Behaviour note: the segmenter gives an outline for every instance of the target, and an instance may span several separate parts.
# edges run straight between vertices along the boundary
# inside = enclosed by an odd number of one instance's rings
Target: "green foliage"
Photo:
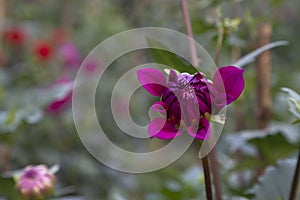
[[[244,67],[249,64],[255,61],[256,57],[263,53],[264,52],[276,47],[289,45],[287,41],[276,41],[278,42],[273,42],[269,44],[263,46],[247,54],[234,63],[233,65],[241,68]]]
[[[283,91],[287,93],[289,97],[288,96],[288,101],[287,101],[289,108],[290,113],[294,115],[298,120],[292,123],[296,124],[299,123],[300,117],[300,95],[298,94],[294,91],[288,88],[281,88],[282,90]]]
[[[300,139],[297,128],[287,125],[282,124],[280,125],[272,125],[269,129],[263,130],[254,130],[244,131],[232,134],[226,136],[225,141],[230,146],[229,153],[241,152],[244,156],[243,162],[242,162],[235,166],[230,170],[235,171],[241,171],[247,169],[255,169],[268,166],[269,165],[274,165],[278,159],[282,159],[291,155],[297,150]]]
[[[279,160],[275,166],[271,166],[267,168],[266,168],[265,172],[259,179],[257,184],[252,188],[248,191],[250,193],[254,195],[256,200],[270,200],[281,199],[283,200],[288,198],[296,165],[296,160],[294,159],[286,159],[284,160]],[[300,193],[298,192],[296,199],[300,199]]]
[[[155,46],[161,48],[159,49],[150,48],[149,51],[152,57],[155,62],[169,66],[171,68],[176,70],[180,72],[186,72],[192,74],[196,73],[197,71],[195,67],[186,61],[179,57],[170,50],[162,43],[152,38],[149,38],[148,36],[147,41],[150,46]]]
[[[9,200],[21,200],[21,196],[19,194],[16,190],[15,183],[14,179],[11,177],[0,177],[0,197],[3,196],[7,197],[8,199]]]
[[[97,44],[112,35],[135,27],[158,26],[170,28],[185,33],[179,1],[157,1],[121,0],[103,1],[99,0],[89,1],[27,1],[15,0],[6,2],[7,6],[3,20],[3,29],[10,25],[24,28],[28,40],[18,48],[6,45],[1,33],[0,59],[0,170],[2,170],[2,148],[11,149],[10,168],[17,169],[33,163],[60,164],[61,168],[57,179],[58,199],[64,200],[85,199],[175,200],[188,199],[205,199],[203,176],[197,155],[198,146],[192,146],[189,159],[179,160],[164,170],[145,175],[145,180],[138,175],[130,175],[112,170],[101,165],[86,152],[76,133],[74,126],[70,107],[56,114],[47,113],[46,108],[53,100],[58,99],[69,91],[70,85],[65,88],[53,86],[53,81],[64,74],[74,78],[78,68],[66,68],[61,61],[61,53],[54,50],[55,57],[46,62],[39,62],[34,55],[34,44],[41,40],[48,40],[54,46],[53,33],[57,28],[68,29],[67,41],[78,45],[82,58]],[[225,34],[221,51],[220,63],[227,65],[233,63],[241,67],[252,64],[259,54],[276,46],[287,45],[286,41],[280,42],[280,39],[289,39],[289,47],[272,49],[272,80],[273,120],[286,122],[291,117],[295,124],[300,123],[299,95],[289,89],[284,89],[289,97],[282,100],[276,96],[279,88],[283,86],[295,89],[299,84],[299,78],[300,48],[298,40],[300,30],[298,12],[300,8],[298,0],[291,0],[287,2],[280,0],[258,1],[192,0],[187,2],[195,39],[213,56],[216,50],[216,37],[220,28],[224,29]],[[256,76],[253,69],[245,70],[246,90],[239,102],[228,109],[228,122],[218,147],[223,148],[218,153],[222,169],[221,173],[224,199],[235,200],[234,196],[252,197],[247,190],[256,182],[257,170],[277,163],[278,159],[282,159],[293,155],[299,146],[299,129],[281,123],[281,129],[276,128],[256,131],[254,109],[256,89]],[[123,66],[135,66],[136,63],[153,61],[164,64],[181,72],[196,73],[196,69],[184,59],[175,54],[158,38],[147,38],[148,43],[162,48],[149,50],[152,60],[145,56],[136,57],[114,63],[115,69],[110,70],[112,75],[124,70]],[[272,200],[284,197],[289,187],[288,179],[294,170],[292,161],[283,160],[273,167],[268,167],[257,185],[250,192],[259,196],[274,195]],[[272,25],[272,40],[278,41],[256,50],[257,25],[264,22]],[[143,152],[144,143],[120,139],[118,129],[105,114],[105,126],[112,141],[120,141],[121,145],[137,148]],[[2,171],[0,171],[0,200],[3,196],[11,200],[19,200],[13,178],[1,177]],[[225,134],[237,128],[234,122],[237,118],[246,121],[240,126],[245,130],[236,134]],[[131,109],[137,111],[136,117],[145,122],[149,117],[134,104]],[[109,81],[98,84],[104,87],[96,96],[105,96],[110,92]],[[196,165],[199,173],[193,174],[187,178],[184,176],[192,165]],[[161,147],[165,141],[158,142],[151,140],[148,145],[153,145],[153,149]],[[121,192],[108,198],[109,194],[114,192],[117,187],[122,188]],[[284,108],[286,101],[289,106],[291,115]],[[231,180],[232,177],[242,177],[241,180]],[[236,62],[237,57],[248,54]],[[173,174],[167,173],[171,169]]]
[[[265,130],[248,130],[226,135],[225,140],[221,142],[222,146],[221,152],[226,155],[227,161],[230,165],[226,163],[223,164],[226,169],[223,176],[226,184],[226,187],[232,195],[237,195],[249,198],[251,196],[248,190],[253,184],[257,178],[258,172],[271,165],[275,165],[278,160],[293,156],[297,151],[299,147],[300,137],[298,128],[289,124],[274,124]]]

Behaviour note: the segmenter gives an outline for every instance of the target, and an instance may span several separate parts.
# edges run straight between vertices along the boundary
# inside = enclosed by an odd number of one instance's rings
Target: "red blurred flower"
[[[15,27],[11,27],[11,28],[6,29],[3,34],[4,40],[9,44],[16,46],[22,45],[24,42],[25,38],[25,34],[23,30],[19,28]]]
[[[37,43],[35,47],[34,52],[38,58],[42,61],[46,61],[50,59],[52,55],[52,47],[49,43],[45,42],[41,42]]]

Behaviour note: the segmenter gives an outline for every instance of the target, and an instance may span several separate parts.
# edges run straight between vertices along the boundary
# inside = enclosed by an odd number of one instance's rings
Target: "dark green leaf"
[[[248,142],[251,144],[255,145],[260,153],[263,159],[263,162],[267,165],[275,164],[278,159],[281,159],[286,157],[290,155],[297,149],[297,145],[294,145],[288,142],[286,138],[280,133],[273,135],[268,135],[262,138],[258,138],[252,139]]]
[[[259,178],[259,183],[254,186],[249,192],[255,195],[255,199],[258,200],[269,200],[288,199],[289,194],[292,181],[292,178],[294,174],[296,164],[296,160],[294,159],[288,159],[286,160],[282,160],[278,162],[277,162],[276,166],[272,166],[267,168],[264,174],[264,175]],[[296,199],[300,199],[300,196],[298,192],[298,196],[297,195]]]
[[[186,72],[192,74],[193,74],[197,72],[196,68],[193,67],[193,65],[189,63],[185,60],[181,58],[175,54],[170,51],[170,49],[160,42],[152,38],[149,38],[148,36],[147,41],[150,46],[155,46],[158,48],[149,48],[149,53],[150,51],[151,56],[155,62],[166,65],[173,69],[174,69],[180,72]]]
[[[21,198],[18,192],[16,191],[14,179],[12,178],[0,177],[0,196],[4,196],[5,197],[9,200],[21,200]]]
[[[295,124],[299,124],[300,123],[300,119],[293,122],[294,126]]]

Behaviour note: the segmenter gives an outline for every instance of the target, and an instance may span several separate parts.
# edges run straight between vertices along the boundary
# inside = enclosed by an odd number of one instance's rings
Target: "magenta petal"
[[[170,70],[169,79],[170,82],[175,82],[177,79],[177,75],[175,71],[174,70]]]
[[[151,138],[156,137],[163,140],[170,139],[174,138],[182,134],[182,130],[180,130],[176,129],[174,124],[170,123],[170,122],[163,118],[157,118],[153,120],[152,120],[149,125],[148,128],[149,133]]]
[[[160,102],[155,102],[152,106],[151,108],[156,111],[160,113],[166,113],[167,109],[167,105],[163,102],[159,101]]]
[[[187,131],[193,138],[201,140],[206,140],[209,135],[210,131],[209,130],[209,121],[205,118],[201,118],[200,121],[199,126],[192,125],[187,128]]]
[[[154,68],[144,68],[137,71],[137,73],[138,79],[144,88],[151,94],[155,96],[161,96],[165,89],[166,83],[166,78],[164,74],[160,71]]]
[[[230,104],[231,103],[239,97],[242,92],[244,88],[245,83],[244,81],[243,74],[244,70],[233,66],[228,66],[224,67],[221,67],[214,75],[213,80],[215,88],[220,92],[222,92],[222,88],[224,87],[224,89],[226,93],[226,100],[227,100],[226,104]]]

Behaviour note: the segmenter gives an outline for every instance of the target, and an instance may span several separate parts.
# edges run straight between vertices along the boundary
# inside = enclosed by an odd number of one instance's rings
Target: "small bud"
[[[16,179],[17,183],[16,185],[18,190],[21,192],[22,196],[26,199],[34,200],[35,199],[43,199],[50,194],[53,190],[54,183],[55,181],[55,177],[53,173],[44,165],[31,166],[31,165],[26,167]]]

